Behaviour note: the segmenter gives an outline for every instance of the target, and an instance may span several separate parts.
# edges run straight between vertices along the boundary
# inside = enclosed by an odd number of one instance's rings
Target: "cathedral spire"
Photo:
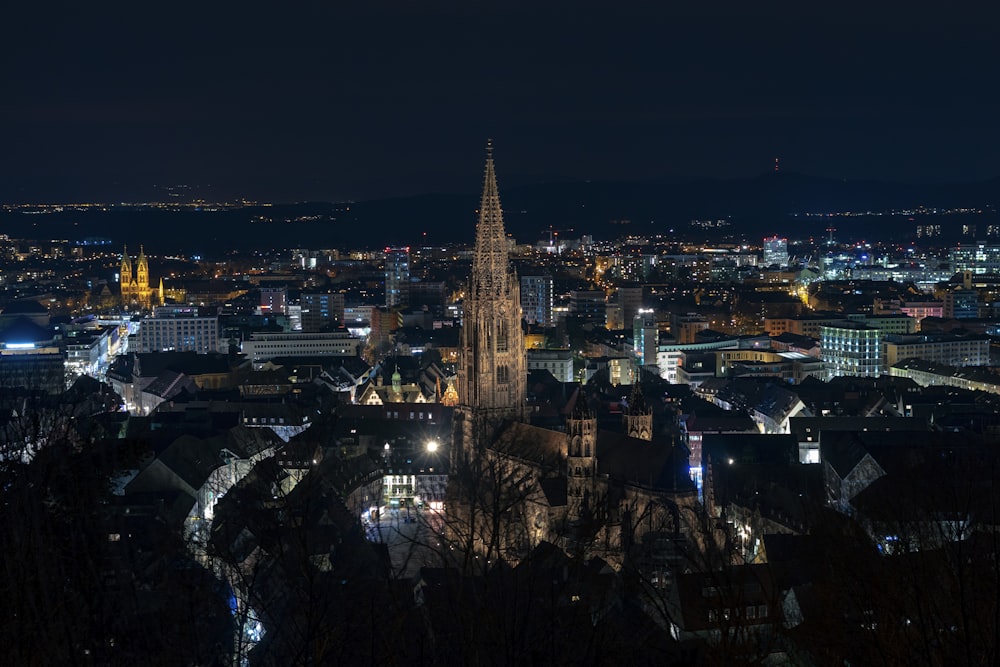
[[[482,297],[499,296],[507,293],[510,279],[510,272],[507,243],[494,165],[492,140],[487,140],[484,181],[476,233],[471,289],[476,296]]]
[[[526,397],[526,360],[521,325],[520,286],[512,271],[494,167],[492,140],[486,146],[486,161],[483,187],[469,287],[464,306],[462,341],[457,382],[460,404],[469,408],[479,416],[491,415],[491,420],[522,419]]]

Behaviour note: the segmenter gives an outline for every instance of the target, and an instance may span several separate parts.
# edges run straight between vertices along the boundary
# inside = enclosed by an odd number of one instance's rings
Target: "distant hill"
[[[827,179],[792,173],[769,173],[755,178],[734,180],[705,180],[683,183],[616,182],[545,183],[501,189],[507,229],[521,242],[533,242],[544,237],[551,226],[571,238],[587,233],[599,239],[612,239],[628,234],[645,235],[688,232],[691,219],[729,219],[730,227],[710,233],[755,239],[773,233],[794,237],[825,234],[824,229],[831,224],[838,228],[838,238],[874,238],[912,234],[916,223],[905,216],[824,219],[795,217],[791,214],[910,209],[919,206],[943,208],[972,207],[987,209],[987,214],[961,218],[983,226],[998,221],[994,207],[1000,200],[1000,178],[978,183],[924,185]],[[315,202],[218,211],[108,210],[68,211],[44,215],[27,215],[12,210],[0,213],[0,232],[18,238],[78,238],[100,236],[111,238],[115,244],[142,242],[159,252],[196,252],[216,256],[227,250],[266,247],[348,248],[473,241],[479,193],[460,194],[435,194],[343,204]],[[935,217],[945,228],[958,225],[957,217]]]
[[[501,192],[507,228],[519,241],[533,241],[542,237],[548,228],[576,230],[570,236],[589,233],[598,238],[613,238],[626,234],[669,234],[671,229],[686,229],[690,220],[729,218],[733,222],[730,230],[752,236],[775,233],[786,235],[821,234],[830,223],[824,219],[792,218],[792,214],[872,211],[877,212],[920,207],[932,208],[982,207],[991,210],[1000,200],[1000,179],[968,184],[930,185],[827,179],[792,173],[770,173],[752,179],[695,181],[686,183],[596,182],[548,183],[510,188]],[[351,211],[351,221],[360,228],[386,227],[387,241],[415,243],[426,230],[430,242],[473,239],[477,196],[427,195],[354,204]],[[842,234],[872,237],[871,220],[839,218],[835,225]],[[914,228],[914,224],[902,215],[896,220],[880,219],[880,226]],[[994,210],[989,219],[997,218]]]

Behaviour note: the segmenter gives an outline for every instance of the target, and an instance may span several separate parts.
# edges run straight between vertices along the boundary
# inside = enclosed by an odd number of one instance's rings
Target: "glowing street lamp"
[[[427,452],[432,453],[436,453],[439,447],[439,443],[435,440],[431,440],[426,443],[426,448]]]

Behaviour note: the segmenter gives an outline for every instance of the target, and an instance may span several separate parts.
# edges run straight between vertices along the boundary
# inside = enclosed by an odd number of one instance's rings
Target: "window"
[[[497,367],[496,379],[497,377],[497,383],[501,384],[505,384],[509,382],[509,372],[508,367],[504,365],[501,365]]]
[[[756,619],[756,606],[751,605],[746,608],[746,619]]]
[[[502,352],[506,352],[508,349],[508,339],[507,326],[506,322],[500,322],[497,324],[496,347],[497,351]]]
[[[708,618],[709,622],[717,622],[718,620],[718,615],[716,610],[711,608],[708,612]]]

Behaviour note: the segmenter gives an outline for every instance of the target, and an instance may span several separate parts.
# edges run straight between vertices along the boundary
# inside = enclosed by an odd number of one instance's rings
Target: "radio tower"
[[[774,163],[774,172],[777,173],[780,171],[779,164],[779,158],[775,156]]]

